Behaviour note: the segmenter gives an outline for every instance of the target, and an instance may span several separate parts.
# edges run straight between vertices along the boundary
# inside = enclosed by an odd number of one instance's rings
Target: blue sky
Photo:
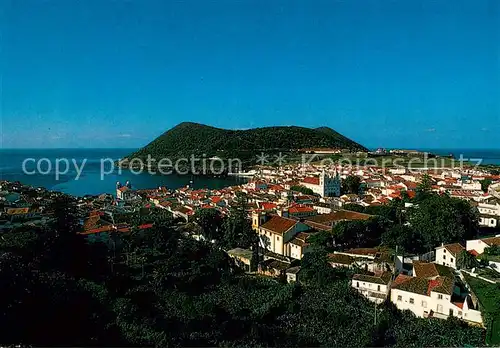
[[[500,148],[500,0],[400,0],[394,1],[348,0],[292,0],[216,1],[92,0],[80,1],[0,0],[2,36],[0,67],[2,72],[1,107],[2,147],[136,147],[144,145],[169,128],[183,121],[199,122],[225,128],[245,128],[274,125],[329,126],[367,146],[435,148]]]

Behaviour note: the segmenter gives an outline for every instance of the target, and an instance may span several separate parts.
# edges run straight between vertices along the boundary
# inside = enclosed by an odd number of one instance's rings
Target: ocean
[[[116,182],[120,181],[123,185],[127,180],[137,189],[154,188],[160,186],[165,186],[173,189],[189,185],[194,188],[205,188],[214,189],[243,183],[245,179],[233,176],[221,178],[192,176],[188,175],[153,175],[146,172],[137,175],[126,169],[112,168],[111,162],[122,158],[136,150],[134,149],[0,149],[0,180],[17,181],[37,187],[44,187],[50,190],[58,191],[77,196],[96,195],[103,193],[116,194]],[[56,160],[64,158],[69,160],[69,167],[67,173],[56,176]],[[64,172],[66,167],[64,162],[59,161],[59,172]],[[101,178],[101,165],[105,171],[112,171],[112,173],[105,175]],[[26,172],[23,169],[23,161],[29,158],[35,159],[25,163]],[[78,178],[78,171],[74,164],[82,170]],[[101,164],[101,160],[110,158]],[[35,163],[39,163],[39,171]]]
[[[482,160],[480,164],[485,165],[500,165],[500,149],[420,149],[420,151],[424,151],[442,156],[453,155],[455,159],[459,159],[461,155],[466,160],[470,160],[474,163],[477,163],[478,160]]]
[[[67,193],[75,196],[94,195],[105,193],[114,194],[117,180],[123,184],[129,180],[133,187],[139,189],[163,186],[174,189],[188,185],[195,188],[210,188],[214,189],[243,183],[245,179],[233,176],[222,178],[204,177],[185,175],[152,175],[146,172],[137,175],[125,169],[112,168],[111,162],[119,159],[133,152],[135,149],[0,149],[0,180],[19,181],[37,187],[44,187],[48,189]],[[453,154],[458,159],[462,153],[464,158],[473,159],[482,159],[482,164],[493,164],[500,165],[500,150],[442,149],[420,149],[427,152],[443,155]],[[64,158],[68,159],[70,163],[67,173],[56,176],[55,166],[56,160]],[[23,160],[32,158],[39,163],[41,171],[48,173],[42,175],[36,168],[35,162],[31,161],[26,164],[26,173],[23,169]],[[101,160],[107,158],[111,161],[104,162],[104,169],[112,172],[101,179]],[[80,176],[74,166],[73,161],[78,168],[82,168]],[[60,166],[63,172],[66,166],[62,162]]]

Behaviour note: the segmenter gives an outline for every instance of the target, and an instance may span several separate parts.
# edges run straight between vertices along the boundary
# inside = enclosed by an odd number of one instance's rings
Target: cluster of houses
[[[418,257],[407,260],[411,262],[410,272],[401,272],[396,276],[392,275],[398,272],[377,272],[373,275],[355,274],[352,280],[352,287],[370,300],[379,303],[389,299],[398,309],[409,310],[419,317],[433,317],[445,319],[450,316],[454,316],[469,322],[479,324],[483,323],[478,301],[474,294],[470,291],[462,271],[458,269],[457,260],[461,252],[466,251],[475,256],[483,253],[485,248],[495,246],[500,246],[500,236],[466,241],[466,248],[459,243],[437,246],[431,263],[427,257]],[[491,269],[500,270],[500,262],[490,261]]]
[[[16,182],[0,181],[0,232],[7,231],[25,226],[38,227],[42,227],[51,221],[52,213],[50,208],[51,204],[61,193],[51,192],[41,188],[35,188]]]
[[[258,265],[258,272],[271,276],[283,276],[289,281],[300,281],[300,267],[294,264],[294,260],[301,260],[311,249],[310,238],[320,231],[331,231],[333,226],[341,221],[368,220],[373,216],[343,209],[345,204],[356,204],[364,207],[385,204],[404,195],[413,197],[423,176],[427,174],[431,181],[432,190],[470,201],[478,210],[481,226],[494,229],[500,227],[500,177],[473,170],[438,170],[410,173],[403,169],[386,169],[370,167],[364,169],[331,166],[291,165],[280,168],[259,169],[251,180],[240,185],[216,189],[195,189],[188,186],[175,189],[161,188],[135,190],[129,181],[124,185],[117,183],[115,195],[105,194],[99,196],[77,198],[77,205],[81,216],[82,234],[93,240],[100,240],[113,234],[130,232],[132,228],[149,229],[153,224],[124,221],[120,217],[136,214],[147,214],[152,210],[165,212],[190,223],[198,209],[217,209],[223,214],[230,214],[232,206],[241,204],[240,193],[245,193],[246,207],[253,229],[258,236],[264,260]],[[457,266],[457,257],[464,250],[475,256],[483,254],[486,247],[500,246],[500,236],[468,241],[465,247],[459,244],[438,246],[434,252],[422,255],[400,257],[379,249],[355,249],[329,254],[331,267],[349,267],[364,270],[352,278],[352,287],[373,302],[380,303],[389,299],[397,308],[411,310],[416,316],[445,318],[452,315],[474,323],[482,323],[477,300],[468,288]],[[27,223],[33,225],[46,223],[50,217],[46,204],[59,194],[40,189],[34,189],[15,183],[2,182],[0,188],[0,229],[10,229]],[[227,252],[240,266],[250,272],[251,250],[236,248]],[[352,175],[360,177],[361,186],[358,193],[342,194],[342,179]],[[492,183],[488,191],[484,193],[480,182],[489,178]],[[297,185],[309,189],[315,194],[304,194],[305,190],[296,190]],[[500,271],[500,262],[491,260],[492,267]]]

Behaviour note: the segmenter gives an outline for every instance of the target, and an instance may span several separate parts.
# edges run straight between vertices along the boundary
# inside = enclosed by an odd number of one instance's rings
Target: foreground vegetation
[[[497,346],[500,345],[500,283],[493,284],[471,276],[467,274],[464,274],[469,285],[471,286],[472,290],[479,300],[482,312],[483,312],[487,329],[487,343]]]
[[[443,346],[484,345],[484,332],[456,320],[418,319],[408,312],[404,313],[387,304],[378,308],[376,316],[374,306],[351,289],[348,281],[350,274],[345,270],[336,271],[326,263],[326,251],[319,249],[307,255],[303,261],[304,283],[286,284],[276,280],[243,274],[222,249],[223,245],[199,242],[183,235],[171,220],[147,231],[113,235],[121,240],[121,249],[109,248],[102,243],[89,243],[76,232],[77,227],[71,202],[61,201],[55,205],[56,220],[53,226],[42,231],[20,230],[5,234],[0,239],[0,274],[3,290],[0,306],[1,344],[22,343],[43,346],[75,345],[80,346],[304,346]],[[220,221],[225,230],[234,230],[234,236],[227,243],[244,237],[230,221]],[[211,224],[202,223],[213,220],[198,216],[204,230],[214,231]]]

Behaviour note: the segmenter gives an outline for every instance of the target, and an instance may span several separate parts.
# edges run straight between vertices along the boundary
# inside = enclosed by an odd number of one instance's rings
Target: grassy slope
[[[465,274],[465,278],[478,298],[485,318],[487,322],[487,343],[496,346],[500,345],[500,284],[492,284]]]

